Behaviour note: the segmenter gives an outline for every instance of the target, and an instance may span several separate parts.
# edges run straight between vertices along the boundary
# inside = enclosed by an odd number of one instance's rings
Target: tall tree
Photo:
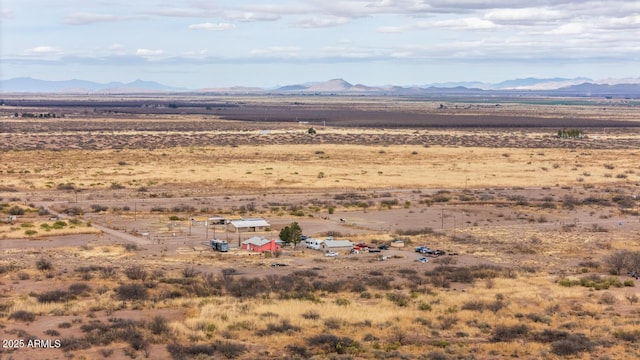
[[[288,244],[293,244],[294,249],[301,240],[302,230],[297,222],[292,222],[290,225],[285,227],[280,231],[279,236],[281,240]]]

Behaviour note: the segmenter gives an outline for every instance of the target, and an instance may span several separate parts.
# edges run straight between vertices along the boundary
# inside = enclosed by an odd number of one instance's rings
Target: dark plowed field
[[[551,148],[638,148],[637,139],[625,135],[635,133],[640,124],[635,116],[635,108],[620,106],[608,109],[598,106],[571,107],[535,106],[526,104],[502,106],[491,102],[480,104],[453,104],[411,99],[330,97],[309,99],[282,97],[174,97],[112,96],[85,98],[78,96],[63,96],[51,98],[21,98],[15,95],[4,101],[0,109],[0,146],[1,150],[47,149],[90,149],[167,148],[179,146],[227,146],[273,144],[337,144],[341,143],[379,145],[403,144],[421,146],[441,145],[452,146]],[[579,128],[588,135],[604,132],[620,136],[597,139],[558,139],[553,135],[562,128]],[[416,129],[412,132],[368,132],[355,129]],[[285,129],[289,131],[265,134],[263,130]],[[313,137],[305,132],[310,126],[318,130]],[[354,129],[346,132],[335,129]]]

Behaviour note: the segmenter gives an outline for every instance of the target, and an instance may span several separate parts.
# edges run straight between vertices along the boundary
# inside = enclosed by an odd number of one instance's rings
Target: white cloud
[[[122,16],[106,14],[86,13],[75,13],[68,16],[64,19],[64,23],[68,25],[86,25],[103,22],[111,22],[128,21],[142,18],[138,16]]]
[[[30,49],[25,49],[25,54],[30,55],[57,55],[63,52],[62,51],[62,50],[58,48],[50,46],[36,46],[38,47],[28,48]]]
[[[615,29],[628,29],[637,31],[638,27],[640,24],[640,14],[633,14],[635,15],[625,16],[625,17],[609,19],[607,23],[604,24],[605,27]]]
[[[164,52],[163,50],[156,49],[158,50],[149,49],[145,49],[141,48],[136,50],[136,55],[146,57],[159,56],[165,53]]]
[[[333,27],[345,24],[351,21],[345,17],[308,17],[296,21],[292,23],[292,26],[298,28],[316,28]]]
[[[550,31],[546,32],[546,34],[551,35],[575,35],[584,34],[586,29],[582,24],[576,23],[567,23],[556,28]]]
[[[272,47],[257,49],[250,50],[250,54],[254,56],[298,56],[301,49],[299,47],[291,46],[272,46]]]
[[[235,28],[235,25],[230,23],[215,23],[205,22],[207,23],[193,24],[188,27],[191,30],[200,30],[217,31],[221,31],[230,30]]]
[[[565,18],[569,15],[562,11],[554,10],[545,7],[543,8],[507,8],[491,10],[484,15],[483,18],[495,22],[514,22],[520,25],[526,25],[522,22],[531,22],[556,20]]]
[[[189,51],[184,54],[185,57],[192,58],[200,58],[205,56],[208,55],[209,51],[205,49],[201,49],[203,50],[193,51]]]
[[[281,15],[272,13],[248,12],[238,11],[231,11],[223,13],[226,19],[239,21],[244,22],[272,21],[275,21],[281,19]]]
[[[377,31],[381,33],[399,33],[407,29],[405,28],[407,27],[399,26],[380,26],[382,27],[378,27]]]
[[[204,11],[198,8],[163,8],[145,12],[146,14],[155,16],[170,17],[195,18],[200,18],[211,17],[220,15],[220,11]]]
[[[499,28],[501,26],[496,24],[491,21],[473,17],[471,18],[449,19],[436,21],[432,23],[432,27],[447,28],[458,30],[487,30]]]

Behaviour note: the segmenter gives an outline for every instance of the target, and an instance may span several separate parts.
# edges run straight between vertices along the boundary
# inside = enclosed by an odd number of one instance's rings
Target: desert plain
[[[135,95],[9,95],[3,96],[0,111],[0,357],[4,359],[218,359],[482,359],[523,358],[634,359],[640,356],[640,307],[637,275],[640,270],[640,132],[640,102],[627,99],[581,98],[435,98],[349,96]],[[295,221],[307,237],[346,239],[371,246],[405,244],[376,252],[340,251],[338,257],[325,257],[324,252],[286,244],[281,252],[261,254],[240,249],[238,243],[255,235],[271,239]],[[255,232],[235,232],[225,225],[212,225],[201,220],[216,216],[230,219],[263,217],[271,226]],[[207,241],[213,237],[227,240],[232,247],[228,253],[213,252]],[[446,252],[420,263],[418,245]]]

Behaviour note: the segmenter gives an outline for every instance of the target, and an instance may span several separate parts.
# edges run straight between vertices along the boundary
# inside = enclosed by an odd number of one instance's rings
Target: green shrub
[[[19,216],[20,215],[24,215],[25,212],[24,209],[19,206],[15,205],[8,210],[9,215]]]
[[[567,278],[563,278],[558,281],[559,286],[570,287],[576,286],[581,284],[581,281],[579,280],[574,280]]]
[[[397,306],[404,307],[408,306],[410,298],[406,295],[398,292],[394,292],[392,293],[387,293],[386,298],[390,301],[397,305]]]
[[[351,301],[345,298],[339,298],[335,300],[335,302],[336,304],[342,306],[346,306],[350,305]]]

